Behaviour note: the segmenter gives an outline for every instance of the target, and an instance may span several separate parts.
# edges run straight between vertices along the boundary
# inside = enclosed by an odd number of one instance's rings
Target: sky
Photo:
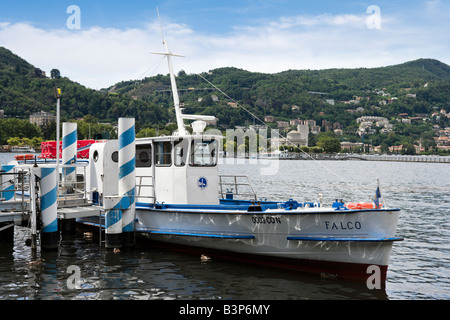
[[[157,11],[158,7],[164,36],[172,52],[186,57],[173,60],[175,71],[183,70],[190,74],[204,72],[221,67],[235,67],[255,72],[274,73],[291,69],[370,68],[397,64],[421,58],[433,58],[450,65],[450,0],[415,0],[407,1],[385,0],[344,0],[340,1],[322,0],[309,1],[297,0],[134,0],[127,1],[105,0],[1,0],[0,5],[0,44],[49,74],[55,67],[65,76],[92,89],[107,88],[120,81],[137,80],[169,72],[164,57],[150,54],[164,51]]]

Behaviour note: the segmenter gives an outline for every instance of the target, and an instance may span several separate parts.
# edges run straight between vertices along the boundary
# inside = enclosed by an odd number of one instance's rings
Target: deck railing
[[[15,201],[21,201],[21,208],[19,211],[25,212],[27,206],[25,203],[25,192],[29,192],[30,188],[29,183],[29,171],[19,170],[21,171],[14,170],[14,172],[9,172],[7,173],[0,171],[0,201],[4,201],[6,198],[10,198]],[[12,188],[5,188],[6,185],[14,187]],[[11,179],[10,177],[14,177]]]
[[[244,175],[219,175],[219,193],[222,198],[226,198],[231,195],[233,196],[248,197],[253,200],[257,200],[257,196],[249,180],[248,176]]]
[[[91,191],[87,190],[86,172],[88,167],[86,163],[76,163],[78,164],[66,165],[60,165],[60,169],[64,170],[64,168],[76,168],[76,179],[75,181],[67,179],[64,175],[60,174],[60,177],[58,193],[58,207],[71,206],[75,204],[80,205],[89,203],[88,199],[88,195]]]
[[[252,200],[257,200],[257,195],[250,182],[248,176],[244,175],[219,175],[219,188],[218,192],[220,197],[224,199],[231,196],[229,195],[243,197],[243,199],[248,198]],[[155,201],[154,186],[154,180],[152,176],[148,175],[144,175],[142,176],[136,176],[136,198],[141,198],[149,199],[154,202]]]

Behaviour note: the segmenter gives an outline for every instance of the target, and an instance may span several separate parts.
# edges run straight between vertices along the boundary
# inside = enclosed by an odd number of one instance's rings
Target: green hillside
[[[62,88],[61,111],[61,119],[65,120],[81,118],[89,114],[102,121],[109,121],[116,122],[120,116],[130,116],[138,118],[148,117],[161,122],[167,122],[168,118],[162,118],[157,107],[152,108],[153,112],[148,110],[148,103],[141,100],[137,101],[126,95],[111,95],[104,91],[96,91],[85,87],[65,77],[50,75],[43,75],[40,69],[28,63],[7,49],[0,47],[0,109],[4,110],[5,117],[14,118],[14,117],[28,119],[29,115],[42,110],[55,113],[54,87]]]
[[[420,59],[397,65],[377,68],[311,70],[290,70],[275,74],[256,73],[229,67],[216,69],[197,75],[179,71],[177,81],[181,99],[187,113],[215,115],[219,120],[218,127],[222,130],[240,125],[259,124],[268,114],[276,120],[268,125],[276,128],[276,121],[288,121],[293,119],[314,120],[325,130],[327,123],[336,124],[344,130],[343,140],[356,141],[361,138],[356,134],[358,127],[356,119],[362,116],[382,116],[393,122],[402,114],[411,117],[419,116],[429,120],[405,126],[396,124],[395,137],[390,139],[376,132],[371,138],[375,140],[374,145],[384,143],[390,146],[407,141],[412,143],[421,138],[429,140],[431,145],[434,135],[433,126],[449,127],[448,117],[433,117],[433,113],[443,110],[450,113],[450,66],[434,59]],[[89,89],[59,74],[59,70],[52,70],[51,75],[43,75],[41,70],[4,48],[0,47],[0,109],[4,110],[5,118],[17,118],[28,119],[30,114],[41,110],[55,113],[54,86],[62,88],[61,115],[63,121],[86,117],[103,122],[116,123],[120,116],[136,117],[138,130],[148,128],[162,130],[167,123],[175,122],[169,75],[157,75],[138,81],[125,81],[99,91]],[[235,102],[243,108],[237,107],[229,102]]]
[[[411,116],[418,114],[430,113],[436,109],[442,108],[448,111],[450,98],[450,67],[436,60],[428,59],[422,59],[398,65],[387,67],[368,69],[291,70],[275,74],[252,73],[247,71],[233,68],[224,68],[216,69],[201,75],[261,119],[266,115],[272,115],[281,120],[286,120],[294,118],[337,121],[349,125],[356,115],[348,117],[343,114],[343,110],[348,109],[348,105],[340,102],[362,97],[369,98],[361,101],[359,105],[368,109],[361,115],[378,115],[390,118],[406,112]],[[226,103],[232,101],[218,91],[213,92],[200,89],[212,86],[197,75],[188,75],[182,71],[178,75],[177,80],[179,89],[195,88],[195,90],[183,91],[181,97],[185,104],[186,113],[202,113],[215,115],[220,120],[219,125],[226,127],[254,122],[252,116],[228,107]],[[132,81],[118,83],[113,88],[117,93],[129,95],[155,103],[171,103],[171,96],[161,91],[170,89],[169,76],[158,75],[138,82]],[[385,98],[375,93],[383,90],[399,100],[379,110],[370,108],[379,104]],[[330,106],[324,103],[325,99],[335,99],[335,106]],[[415,100],[404,99],[407,93],[416,94]],[[219,99],[219,103],[211,101],[211,95],[216,95]],[[293,113],[291,105],[298,105],[301,109]],[[321,92],[327,95],[318,95],[310,92]],[[325,116],[318,116],[323,111]]]

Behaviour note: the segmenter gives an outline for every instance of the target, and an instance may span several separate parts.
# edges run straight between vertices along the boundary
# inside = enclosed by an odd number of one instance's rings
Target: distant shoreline
[[[407,162],[434,163],[450,163],[450,156],[430,155],[376,155],[354,154],[311,154],[308,156],[300,154],[294,154],[292,155],[288,155],[281,157],[264,157],[259,158],[253,157],[235,157],[237,159],[262,160],[335,160],[346,161],[350,160],[373,161]],[[0,154],[40,154],[40,152],[22,152],[0,151]],[[222,158],[226,159],[227,157]]]
[[[376,155],[354,154],[311,154],[307,155],[299,154],[288,154],[278,157],[262,157],[258,158],[256,157],[235,157],[238,159],[263,160],[331,160],[346,161],[350,160],[373,161],[407,162],[434,163],[450,163],[450,156],[430,155]]]

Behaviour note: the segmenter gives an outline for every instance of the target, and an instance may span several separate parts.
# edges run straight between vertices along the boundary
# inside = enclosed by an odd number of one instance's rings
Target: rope
[[[233,102],[236,103],[237,106],[241,108],[247,112],[253,117],[267,127],[267,123],[262,120],[253,113],[243,106],[241,105],[222,90],[216,86],[200,74],[196,74],[222,94]],[[348,185],[350,185],[350,183],[348,182],[340,176],[316,159],[315,159],[309,154],[299,148],[300,151],[308,157],[320,164],[321,166],[338,178],[343,182]],[[281,137],[285,139],[288,144],[297,147],[283,135],[278,133]]]
[[[162,62],[164,60],[165,56],[163,56],[163,57],[149,68],[138,77],[137,77],[135,81],[137,81],[141,79],[145,74],[151,70],[152,70],[151,74],[155,73],[154,72],[159,66]],[[121,117],[125,117],[124,116],[128,110],[131,104],[128,104],[127,108],[126,108]]]

